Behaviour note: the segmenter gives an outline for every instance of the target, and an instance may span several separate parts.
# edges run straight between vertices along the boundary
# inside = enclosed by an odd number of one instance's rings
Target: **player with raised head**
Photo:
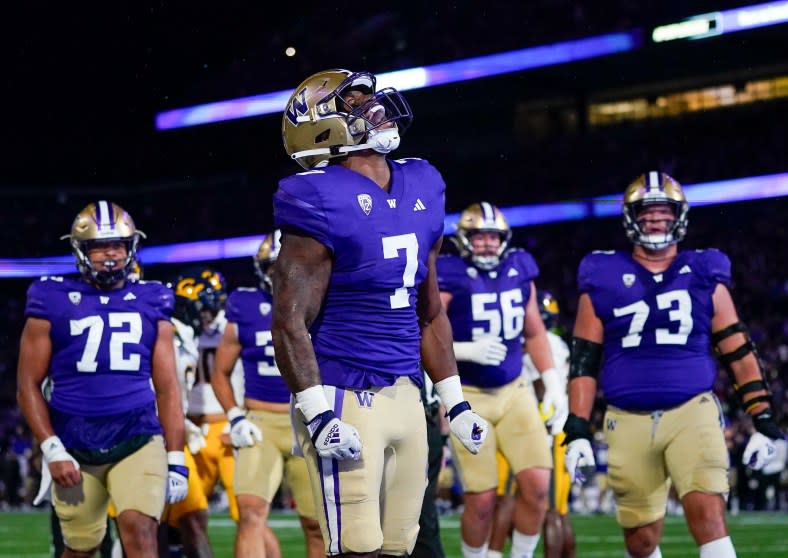
[[[240,288],[230,294],[226,308],[227,325],[217,350],[212,386],[230,421],[232,442],[237,451],[234,485],[240,515],[234,557],[280,556],[276,536],[267,524],[271,503],[285,477],[292,492],[306,540],[307,557],[315,558],[326,555],[312,497],[306,463],[302,457],[292,455],[293,435],[289,412],[290,393],[276,365],[271,335],[272,301],[269,271],[278,256],[281,233],[277,230],[264,238],[254,259],[254,269],[259,281],[258,288]],[[242,409],[234,395],[230,377],[239,356],[243,364],[245,392]]]
[[[490,425],[491,437],[479,455],[473,458],[462,446],[453,443],[454,457],[458,463],[464,491],[464,508],[461,521],[463,557],[486,556],[499,481],[496,451],[500,451],[513,472],[518,490],[513,515],[512,553],[516,556],[530,558],[537,546],[545,514],[552,461],[547,443],[547,433],[535,400],[527,383],[521,379],[523,339],[545,386],[544,405],[556,409],[555,417],[560,416],[564,400],[562,386],[554,364],[536,296],[535,280],[538,269],[533,257],[523,249],[509,247],[511,230],[502,212],[488,201],[470,205],[461,214],[453,240],[460,254],[446,254],[438,258],[437,269],[442,301],[452,325],[454,336],[454,349],[464,389],[469,402]]]
[[[172,326],[169,320],[173,306],[172,293],[160,283],[126,280],[142,235],[127,212],[110,201],[100,201],[87,205],[75,218],[68,237],[81,277],[43,277],[30,286],[27,297],[25,326],[21,337],[18,373],[18,402],[36,438],[40,440],[45,463],[44,471],[54,482],[50,494],[60,522],[66,547],[64,558],[93,557],[105,533],[108,506],[111,498],[118,512],[118,528],[128,557],[156,556],[156,527],[165,503],[185,498],[189,471],[185,468],[183,418],[173,352]],[[49,375],[53,388],[47,402],[40,386]]]
[[[425,419],[419,393],[422,363],[449,413],[451,431],[475,454],[485,439],[488,427],[464,399],[451,346],[451,327],[441,307],[434,264],[442,241],[445,185],[437,169],[422,159],[387,160],[386,154],[399,147],[400,137],[412,120],[410,108],[400,93],[391,88],[377,89],[375,76],[367,72],[328,70],[310,76],[294,90],[283,116],[283,138],[287,152],[305,171],[281,180],[274,198],[275,219],[283,234],[279,257],[273,271],[273,338],[279,370],[294,396],[293,418],[298,444],[306,459],[327,555],[405,556],[414,548],[426,482],[427,450]]]
[[[732,375],[741,404],[762,436],[751,438],[743,455],[753,468],[761,468],[773,455],[773,440],[783,437],[773,414],[768,389],[746,328],[740,321],[730,294],[731,268],[727,255],[715,249],[678,251],[677,245],[686,235],[689,207],[681,185],[667,174],[652,170],[636,178],[624,192],[623,221],[628,238],[634,243],[632,252],[593,252],[580,261],[578,276],[580,296],[572,346],[569,390],[570,412],[564,430],[567,436],[566,465],[571,476],[576,479],[578,466],[594,464],[589,420],[598,382],[608,403],[603,429],[609,448],[609,481],[615,496],[617,521],[622,526],[628,555],[636,558],[661,556],[659,547],[670,480],[682,501],[687,524],[703,558],[728,558],[736,556],[725,521],[728,457],[723,434],[721,410],[712,389],[718,371],[712,345]]]

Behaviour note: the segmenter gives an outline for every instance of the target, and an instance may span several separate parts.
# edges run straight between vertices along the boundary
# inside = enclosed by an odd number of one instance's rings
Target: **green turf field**
[[[729,517],[729,524],[739,558],[788,557],[788,514],[768,514],[746,513]],[[9,512],[0,514],[0,558],[49,558],[49,531],[47,514],[40,512],[22,513]],[[578,516],[572,518],[577,534],[578,558],[618,557],[623,555],[622,539],[612,516]],[[681,517],[668,517],[661,547],[663,555],[667,558],[697,558],[697,552]],[[303,556],[303,541],[296,517],[289,514],[275,514],[270,521],[279,538],[284,558]],[[210,521],[210,535],[217,558],[231,558],[235,526],[226,516],[213,514]],[[459,545],[459,517],[446,515],[442,520],[442,534],[448,558],[460,558]],[[541,556],[541,550],[537,550],[537,556]]]

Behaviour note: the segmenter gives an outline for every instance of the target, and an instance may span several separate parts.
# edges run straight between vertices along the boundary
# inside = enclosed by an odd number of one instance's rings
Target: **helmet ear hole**
[[[331,130],[330,129],[326,129],[315,137],[314,142],[315,144],[319,144],[328,141],[329,138],[331,134]]]

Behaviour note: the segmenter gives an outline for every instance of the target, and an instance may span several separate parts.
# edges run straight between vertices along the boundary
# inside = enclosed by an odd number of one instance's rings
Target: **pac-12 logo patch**
[[[635,275],[630,273],[626,273],[622,275],[622,280],[624,285],[629,288],[630,287],[634,284],[635,280]]]
[[[368,194],[358,194],[357,199],[359,205],[366,215],[369,215],[372,209],[372,197]]]
[[[72,291],[68,293],[68,297],[72,304],[77,305],[80,303],[81,299],[81,293],[77,291]]]

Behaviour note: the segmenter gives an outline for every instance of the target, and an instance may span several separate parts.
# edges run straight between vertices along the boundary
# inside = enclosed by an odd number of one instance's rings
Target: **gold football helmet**
[[[60,239],[68,239],[80,273],[90,280],[101,286],[112,286],[127,277],[135,260],[140,238],[145,238],[145,234],[137,229],[132,218],[122,207],[109,201],[102,200],[88,205],[79,212],[73,222],[70,234],[64,236]],[[103,268],[96,269],[88,258],[88,251],[95,242],[120,241],[125,244],[127,253],[124,262],[104,262]]]
[[[265,236],[256,254],[253,259],[254,270],[260,282],[261,288],[270,292],[272,289],[271,279],[268,273],[270,266],[277,260],[281,244],[281,231],[278,229],[273,232]]]
[[[352,72],[341,69],[333,69],[319,72],[307,78],[296,88],[287,103],[282,120],[282,135],[286,153],[306,170],[326,166],[331,158],[344,157],[350,152],[366,149],[371,149],[385,154],[399,147],[400,136],[412,122],[412,111],[403,96],[392,87],[376,91],[376,77],[368,72]],[[348,103],[343,95],[354,91],[362,93],[358,103]]]
[[[682,188],[678,182],[668,174],[656,171],[650,171],[635,179],[627,188],[624,195],[623,212],[623,223],[629,240],[646,248],[654,250],[658,250],[679,242],[684,239],[687,231],[689,206]],[[675,219],[668,227],[664,234],[645,234],[641,229],[637,219],[638,215],[644,207],[651,204],[667,204],[672,208]]]
[[[498,266],[501,256],[505,251],[511,238],[511,229],[503,213],[494,205],[483,201],[469,206],[461,214],[457,226],[457,230],[453,239],[459,250],[462,257],[469,259],[480,269],[491,270]],[[475,255],[471,242],[471,236],[479,232],[497,232],[502,240],[500,246],[495,255]]]
[[[537,300],[541,316],[546,328],[549,330],[555,328],[558,324],[558,320],[560,312],[558,301],[549,291],[543,290],[537,290]]]

